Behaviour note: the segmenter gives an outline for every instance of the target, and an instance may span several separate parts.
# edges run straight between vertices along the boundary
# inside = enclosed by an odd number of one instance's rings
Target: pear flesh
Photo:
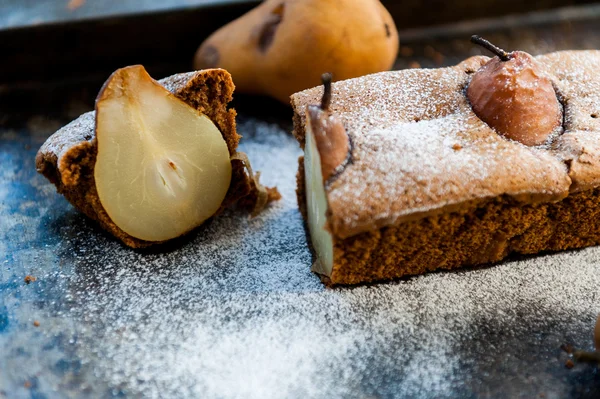
[[[311,240],[317,259],[313,266],[313,271],[321,275],[330,276],[333,268],[333,242],[331,234],[326,227],[327,219],[326,214],[328,205],[322,173],[321,158],[310,123],[307,123],[307,129],[304,160],[305,182],[305,189],[307,205],[307,212],[308,224]]]
[[[221,133],[210,119],[179,99],[151,78],[140,65],[116,70],[101,91],[96,102],[96,135],[98,150],[94,173],[98,197],[111,220],[126,233],[138,239],[149,241],[165,241],[182,235],[196,227],[215,214],[221,206],[230,184],[232,173],[229,152]]]

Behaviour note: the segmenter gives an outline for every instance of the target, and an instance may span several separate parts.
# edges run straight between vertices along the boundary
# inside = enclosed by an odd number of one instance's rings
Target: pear
[[[550,77],[530,54],[520,51],[508,53],[477,36],[473,36],[471,40],[493,52],[497,55],[481,67],[473,76],[467,90],[467,96],[476,115],[500,134],[508,138],[529,146],[534,146],[546,143],[551,135],[560,130],[562,125],[563,111]]]
[[[151,242],[166,241],[186,233],[201,224],[216,213],[221,206],[231,183],[232,169],[227,145],[220,131],[210,119],[178,98],[151,78],[142,66],[133,66],[120,69],[113,73],[99,93],[96,102],[96,127],[97,153],[94,175],[98,196],[103,207],[112,221],[124,232],[135,238]]]
[[[231,73],[238,92],[271,96],[288,104],[290,94],[318,85],[322,73],[330,71],[338,81],[390,69],[395,61],[399,47],[398,35],[393,19],[379,0],[267,0],[246,14],[221,28],[204,41],[195,55],[194,64],[195,69],[219,67],[226,69]]]
[[[306,112],[306,137],[304,163],[305,181],[305,191],[307,195],[307,220],[312,243],[318,258],[313,266],[313,271],[330,276],[333,265],[333,241],[327,223],[328,202],[325,187],[329,180],[339,172],[348,161],[350,150],[350,142],[344,126],[340,120],[330,113],[329,108],[331,100],[331,74],[327,73],[322,76],[324,90],[321,105],[308,105]]]

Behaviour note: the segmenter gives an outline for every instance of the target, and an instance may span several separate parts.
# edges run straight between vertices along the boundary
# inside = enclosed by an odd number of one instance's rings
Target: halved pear
[[[215,214],[221,206],[230,185],[232,173],[229,151],[220,131],[210,119],[175,96],[151,78],[142,66],[132,66],[117,70],[106,82],[96,99],[96,136],[98,149],[94,173],[96,187],[101,203],[113,222],[126,233],[138,239],[149,241],[165,241],[179,236],[193,229]]]

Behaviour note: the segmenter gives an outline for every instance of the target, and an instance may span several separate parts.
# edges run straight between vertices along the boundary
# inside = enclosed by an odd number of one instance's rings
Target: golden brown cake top
[[[600,61],[600,51],[554,53],[535,58],[547,69],[565,107],[565,131],[547,146],[529,147],[502,137],[475,115],[464,93],[472,75],[489,57],[473,57],[454,67],[437,69],[417,69],[387,72],[334,83],[331,112],[342,120],[352,143],[350,162],[338,176],[328,182],[326,189],[330,211],[330,227],[335,235],[342,238],[435,213],[456,209],[463,204],[503,195],[507,195],[525,203],[560,200],[571,192],[600,185],[600,119],[595,117],[600,111],[600,74],[596,71]],[[319,104],[322,88],[318,87],[292,95],[292,103],[295,113],[295,136],[304,147],[305,108],[309,104]]]

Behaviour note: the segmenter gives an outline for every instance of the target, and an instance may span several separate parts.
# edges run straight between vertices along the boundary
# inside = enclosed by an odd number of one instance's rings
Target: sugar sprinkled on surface
[[[40,224],[22,224],[24,239],[31,244],[10,255],[13,265],[27,265],[39,280],[19,289],[21,299],[5,296],[8,307],[31,296],[35,289],[45,290],[44,298],[54,298],[20,312],[13,322],[31,326],[31,316],[42,325],[14,335],[0,334],[0,347],[20,356],[11,358],[0,378],[0,386],[10,376],[33,378],[35,388],[49,396],[112,396],[254,398],[305,397],[327,398],[404,397],[535,396],[544,391],[563,398],[568,392],[568,376],[558,356],[560,344],[567,341],[584,346],[591,343],[591,330],[599,308],[595,292],[600,285],[599,248],[595,248],[509,262],[485,269],[430,274],[398,282],[345,289],[326,289],[310,271],[311,257],[294,195],[296,160],[300,152],[294,140],[276,126],[247,119],[238,126],[243,139],[242,149],[250,155],[265,184],[277,184],[284,199],[255,219],[230,211],[194,233],[190,239],[162,252],[132,251],[97,229],[52,190],[39,190],[40,202],[55,201],[42,214]],[[35,249],[36,235],[57,236],[42,249]],[[0,190],[0,215],[8,195]],[[35,269],[36,260],[56,267]],[[51,186],[40,177],[35,182],[43,188]],[[12,227],[0,224],[0,233],[7,233]]]
[[[39,278],[33,285],[11,288],[23,279],[8,268],[1,271],[2,281],[19,295],[1,295],[0,314],[42,291],[52,302],[29,302],[10,322],[31,326],[31,317],[41,321],[39,328],[0,334],[0,346],[13,356],[1,364],[0,389],[23,377],[34,378],[34,388],[50,397],[122,395],[157,397],[325,397],[454,397],[487,396],[564,397],[571,394],[569,380],[581,375],[590,385],[598,382],[592,369],[564,370],[559,346],[566,341],[590,350],[593,324],[600,307],[596,296],[600,285],[599,248],[514,260],[489,268],[426,275],[386,284],[328,291],[310,271],[311,258],[294,195],[298,147],[278,126],[248,120],[240,123],[240,133],[247,138],[241,149],[248,152],[264,183],[277,185],[285,198],[254,220],[230,211],[166,252],[133,251],[122,246],[69,207],[40,176],[33,180],[40,206],[25,209],[0,224],[0,236],[19,233],[24,244],[15,252],[0,251],[14,271],[26,267]],[[23,164],[9,157],[0,174],[3,182],[16,182]],[[0,216],[5,218],[11,197],[9,188],[0,187]],[[388,122],[375,116],[361,121],[375,128]],[[444,143],[444,154],[450,155],[454,139]],[[599,100],[591,93],[584,100],[595,106]],[[44,248],[35,247],[42,237],[50,237]],[[581,79],[574,70],[563,79]],[[583,120],[584,115],[572,115],[573,120]],[[40,269],[39,264],[56,266]]]

